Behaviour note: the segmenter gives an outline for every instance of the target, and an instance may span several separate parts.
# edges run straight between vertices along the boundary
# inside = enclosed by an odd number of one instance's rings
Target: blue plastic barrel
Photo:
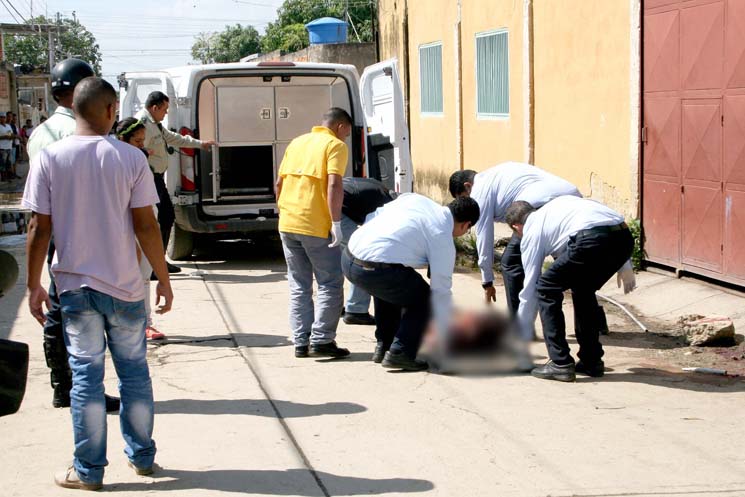
[[[310,44],[343,43],[347,42],[347,22],[336,18],[325,17],[312,21],[305,26],[309,33]]]

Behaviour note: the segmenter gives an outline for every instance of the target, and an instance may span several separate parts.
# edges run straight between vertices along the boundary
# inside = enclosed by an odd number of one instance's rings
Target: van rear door
[[[393,58],[368,67],[364,70],[360,82],[361,101],[368,130],[368,153],[369,175],[373,177],[378,176],[389,188],[402,193],[411,192],[413,188],[413,175],[409,144],[409,132],[405,117],[404,98],[397,67],[397,60]]]
[[[120,83],[120,105],[119,107],[120,119],[133,116],[143,108],[149,94],[154,91],[161,91],[167,95],[171,104],[172,109],[176,101],[174,87],[168,73],[161,71],[151,71],[149,72],[139,72],[125,73],[123,79]],[[163,126],[170,129],[175,129],[177,126],[176,119],[176,112],[169,112],[163,120]]]

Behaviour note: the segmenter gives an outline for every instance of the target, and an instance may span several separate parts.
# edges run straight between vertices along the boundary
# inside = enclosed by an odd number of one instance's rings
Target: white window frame
[[[474,41],[474,69],[476,101],[476,107],[475,107],[477,119],[482,120],[508,120],[510,116],[510,99],[511,95],[510,78],[510,56],[509,51],[510,45],[509,32],[508,28],[500,28],[492,30],[476,33]],[[478,83],[479,79],[478,55],[478,39],[500,34],[505,33],[507,37],[507,69],[508,73],[507,82],[507,93],[508,113],[485,113],[479,112],[479,92]]]
[[[443,64],[443,42],[441,41],[434,42],[423,44],[418,47],[419,63],[419,79],[420,84],[419,93],[420,91],[419,99],[420,115],[426,117],[444,117],[444,81],[442,68]],[[422,86],[424,82],[422,68],[422,50],[434,47],[440,46],[440,81],[441,99],[440,103],[443,110],[438,112],[424,111],[422,108],[422,97],[423,95]]]

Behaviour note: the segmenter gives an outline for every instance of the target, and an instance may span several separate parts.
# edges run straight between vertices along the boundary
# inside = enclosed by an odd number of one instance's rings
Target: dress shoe
[[[179,267],[169,263],[167,263],[167,265],[168,273],[171,274],[181,273],[182,272],[182,268]]]
[[[317,356],[337,358],[342,358],[347,357],[351,354],[348,349],[338,347],[335,341],[333,341],[328,343],[322,344],[311,345],[310,350],[310,356]]]
[[[423,371],[429,368],[428,362],[410,358],[402,352],[396,352],[388,350],[385,354],[382,364],[383,368],[396,369],[400,369],[408,371]]]
[[[120,399],[116,397],[110,396],[105,394],[106,411],[111,413],[115,412],[119,412],[120,408]]]
[[[296,346],[295,349],[295,357],[298,358],[305,358],[309,356],[309,348],[308,344],[303,346]]]
[[[385,355],[388,349],[382,342],[377,342],[374,352],[372,356],[372,362],[380,364],[383,360]]]
[[[56,474],[55,477],[55,482],[58,486],[69,489],[94,491],[102,489],[103,485],[101,482],[97,483],[90,483],[82,481],[73,466],[70,467],[63,471]]]
[[[532,376],[537,378],[567,382],[574,382],[576,378],[575,371],[575,365],[571,364],[563,366],[558,365],[550,360],[544,365],[536,368],[531,371]]]
[[[346,312],[343,317],[344,323],[350,325],[376,325],[375,318],[368,313],[356,313]]]
[[[604,376],[604,362],[601,360],[593,364],[586,364],[581,361],[577,362],[575,366],[575,373],[580,374],[586,375],[592,377],[600,377]]]

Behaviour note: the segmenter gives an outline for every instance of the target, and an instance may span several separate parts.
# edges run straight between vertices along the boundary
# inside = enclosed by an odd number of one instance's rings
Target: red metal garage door
[[[647,255],[650,260],[745,285],[745,0],[647,0],[644,4],[644,93],[643,216]]]

